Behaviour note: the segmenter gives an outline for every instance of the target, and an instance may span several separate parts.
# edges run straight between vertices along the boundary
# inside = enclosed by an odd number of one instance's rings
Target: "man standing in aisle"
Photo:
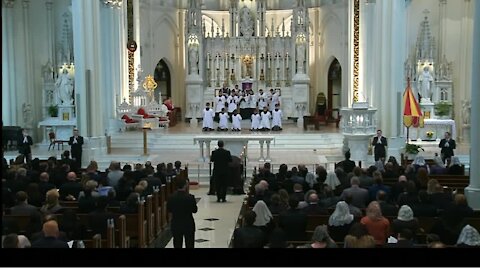
[[[73,128],[73,136],[71,136],[69,140],[69,144],[71,147],[71,154],[75,164],[76,170],[77,170],[81,169],[82,163],[82,147],[84,143],[84,139],[83,137],[79,135],[79,132],[77,128]]]
[[[194,248],[195,232],[195,222],[193,216],[198,210],[197,204],[194,196],[188,193],[187,188],[187,183],[186,179],[180,177],[175,179],[177,190],[168,200],[167,205],[167,210],[170,215],[170,226],[173,238],[173,242],[174,248],[182,248],[183,244],[183,238],[185,238],[185,248]]]
[[[22,135],[19,139],[18,143],[18,147],[19,153],[24,155],[27,163],[30,163],[32,160],[31,145],[33,145],[33,141],[31,136],[28,133],[26,129],[22,129]]]
[[[452,139],[451,136],[450,132],[445,132],[444,139],[441,139],[439,146],[441,149],[441,155],[442,161],[445,163],[447,159],[449,163],[450,162],[450,158],[455,155],[453,150],[456,148],[456,144],[455,140]]]
[[[374,148],[374,160],[377,161],[382,158],[384,158],[385,160],[386,154],[387,140],[383,135],[382,137],[382,132],[379,128],[379,130],[377,130],[377,136],[374,137],[372,141],[372,145]]]
[[[213,170],[213,174],[216,190],[217,202],[226,202],[226,194],[227,186],[229,175],[229,164],[232,160],[232,157],[230,151],[224,149],[224,142],[220,139],[217,144],[219,148],[213,151],[210,159],[212,163],[213,161],[214,166]]]

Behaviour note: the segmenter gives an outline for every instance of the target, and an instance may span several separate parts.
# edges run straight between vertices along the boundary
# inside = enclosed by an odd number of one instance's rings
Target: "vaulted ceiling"
[[[229,10],[231,0],[195,0],[201,2],[202,10]],[[280,10],[289,9],[293,8],[296,4],[298,0],[266,0],[267,4],[267,10]],[[324,5],[342,3],[349,0],[304,0],[306,7],[319,7]],[[169,6],[173,6],[184,9],[188,8],[190,0],[162,0],[164,5]],[[239,0],[240,6],[244,2],[250,2],[253,0]],[[159,1],[157,0],[142,0],[145,1]]]

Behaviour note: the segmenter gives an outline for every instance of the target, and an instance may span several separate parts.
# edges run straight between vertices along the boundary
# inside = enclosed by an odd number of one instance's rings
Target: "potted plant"
[[[452,105],[446,102],[443,101],[438,103],[434,105],[435,113],[435,114],[441,118],[444,118],[449,116],[450,114],[450,110],[452,106]]]
[[[48,108],[48,114],[52,117],[58,117],[58,105],[50,105]]]
[[[405,148],[405,153],[407,154],[407,158],[413,160],[416,155],[421,151],[424,151],[424,149],[423,147],[419,145],[406,143]]]

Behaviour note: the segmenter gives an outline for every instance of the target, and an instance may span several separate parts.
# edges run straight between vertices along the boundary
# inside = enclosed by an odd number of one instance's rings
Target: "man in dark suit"
[[[455,140],[452,139],[451,136],[450,132],[445,132],[444,139],[441,139],[439,146],[441,149],[441,157],[443,162],[445,163],[446,160],[450,161],[450,158],[455,155],[453,150],[457,147],[456,146]]]
[[[217,202],[226,202],[226,197],[227,183],[229,176],[229,163],[232,162],[232,157],[230,151],[224,149],[224,142],[220,139],[217,144],[219,148],[213,151],[210,159],[214,164],[213,174],[216,190]]]
[[[259,228],[253,225],[255,221],[256,217],[256,213],[253,211],[247,211],[244,216],[245,226],[240,228],[235,229],[233,235],[233,248],[263,248],[264,244],[265,235],[263,231]]]
[[[342,161],[338,163],[338,166],[342,167],[345,173],[347,174],[353,171],[353,170],[356,166],[355,162],[350,160],[351,154],[349,149],[346,153],[345,151],[345,160]]]
[[[79,132],[77,128],[74,128],[73,132],[73,136],[70,137],[69,141],[69,145],[71,145],[71,153],[72,157],[75,162],[77,170],[78,169],[80,169],[82,165],[81,166],[82,158],[82,147],[84,143],[84,139],[83,137],[79,135]]]
[[[183,178],[175,178],[177,190],[168,200],[167,205],[167,210],[170,214],[171,226],[170,226],[173,238],[173,242],[174,248],[182,248],[183,242],[183,238],[185,238],[185,248],[194,248],[195,224],[192,214],[197,212],[198,210],[196,203],[195,197],[187,192],[187,181]]]
[[[33,145],[33,141],[31,136],[28,133],[26,129],[22,129],[22,135],[19,139],[18,141],[18,145],[19,153],[24,155],[27,163],[30,163],[32,159],[31,149],[31,145]]]
[[[46,221],[43,225],[43,230],[44,237],[43,237],[32,243],[32,248],[69,248],[68,243],[59,239],[58,240],[59,234],[59,230],[57,221],[53,220],[48,220],[50,221]]]
[[[374,137],[372,141],[372,145],[374,148],[374,157],[375,161],[377,161],[381,158],[384,158],[385,160],[386,154],[387,140],[383,135],[382,137],[382,132],[381,130],[377,130],[377,136]]]

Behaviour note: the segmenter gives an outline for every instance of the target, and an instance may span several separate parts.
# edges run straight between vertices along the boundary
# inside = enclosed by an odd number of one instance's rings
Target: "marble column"
[[[136,42],[138,47],[134,55],[134,65],[135,69],[141,64],[141,56],[140,49],[141,51],[141,46],[140,17],[140,1],[133,1],[133,35],[134,39]],[[138,89],[136,88],[142,86],[139,86],[137,80],[138,80],[137,76],[138,74],[135,70],[134,81],[134,89]]]
[[[22,0],[22,16],[23,24],[24,52],[23,50],[24,58],[24,67],[23,71],[25,72],[25,85],[26,99],[22,101],[17,100],[17,105],[28,104],[32,105],[32,116],[35,120],[39,120],[35,113],[35,108],[32,103],[41,98],[41,91],[38,95],[38,91],[35,91],[34,80],[34,72],[33,67],[34,63],[31,49],[31,45],[30,12],[30,0]],[[32,119],[26,123],[22,120],[22,124],[25,128],[30,129],[34,128]],[[30,132],[35,142],[36,132],[32,131]]]
[[[15,76],[15,61],[14,54],[15,56],[14,35],[14,8],[15,0],[3,0],[1,12],[2,12],[2,88],[2,119],[5,126],[17,125],[17,113],[14,112],[17,96]]]
[[[469,206],[476,210],[480,210],[480,176],[480,151],[480,140],[471,139],[470,156],[470,185],[465,189],[465,193]],[[474,24],[473,41],[473,59],[480,59],[480,1],[474,2],[475,10],[473,20]],[[473,61],[471,69],[473,75],[472,77],[471,100],[476,101],[480,100],[480,75],[480,61]],[[480,134],[480,105],[476,102],[471,102],[471,138],[477,138]]]
[[[48,59],[52,64],[53,67],[56,67],[55,46],[55,42],[53,18],[53,1],[51,0],[47,0],[45,3],[46,8],[47,34],[47,45]]]

